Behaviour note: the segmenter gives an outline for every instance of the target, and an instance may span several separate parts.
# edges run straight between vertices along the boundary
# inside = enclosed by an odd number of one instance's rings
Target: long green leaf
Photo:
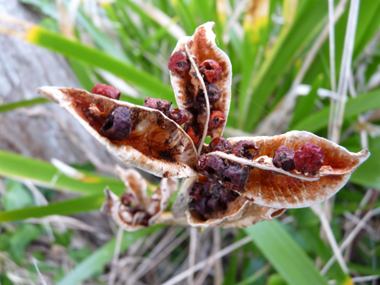
[[[12,110],[24,107],[35,106],[33,105],[44,104],[52,101],[42,97],[38,97],[36,98],[31,99],[27,100],[22,100],[15,102],[8,103],[6,104],[0,105],[0,113],[3,112],[11,111]]]
[[[38,26],[33,27],[27,36],[27,40],[33,43],[59,53],[85,62],[90,65],[104,69],[134,85],[138,86],[140,90],[147,93],[151,96],[156,98],[159,97],[163,99],[170,100],[174,100],[174,94],[170,86],[163,83],[159,80],[151,75],[125,62],[119,60],[103,52],[82,44],[79,42],[73,41],[62,36],[51,32]]]
[[[49,163],[0,150],[0,176],[22,180],[27,179],[33,181],[38,185],[44,186],[55,189],[67,191],[84,195],[102,194],[104,190],[107,186],[117,193],[123,193],[125,185],[120,180],[108,177],[93,174],[89,172],[81,171],[87,178],[83,180],[78,180],[65,175],[56,168],[56,167]]]
[[[25,208],[9,211],[0,212],[0,223],[5,222],[11,222],[20,220],[24,220],[30,218],[39,218],[51,215],[69,215],[81,213],[86,212],[99,210],[104,200],[104,195],[94,195],[92,196],[84,197],[73,199],[68,200],[60,202],[56,202],[45,206],[31,207]]]
[[[346,104],[344,116],[345,119],[355,116],[367,111],[375,109],[380,108],[380,88],[370,92],[362,95],[358,95],[357,97],[349,99]],[[327,106],[315,113],[314,113],[300,121],[294,125],[294,129],[299,130],[306,130],[310,132],[315,132],[323,128],[327,127],[329,120],[329,106]]]
[[[240,127],[244,127],[246,131],[251,131],[260,118],[262,113],[266,110],[266,104],[269,97],[274,90],[278,82],[294,59],[295,56],[314,35],[319,31],[324,19],[323,15],[327,15],[327,1],[309,0],[304,0],[302,7],[302,13],[297,13],[297,17],[292,26],[281,35],[271,53],[265,60],[258,73],[255,78],[252,97],[247,97],[246,101],[241,103],[246,105],[244,112],[241,116],[241,122]]]
[[[303,250],[299,247],[295,241],[277,220],[270,222],[265,221],[245,229],[246,233],[250,236],[255,244],[266,258],[270,261],[273,266],[289,284],[294,285],[316,285],[327,284],[327,280],[321,276],[312,262]]]
[[[106,264],[111,260],[113,256],[116,243],[116,238],[113,238],[78,265],[75,269],[68,274],[61,280],[56,285],[74,285],[78,284],[94,275],[96,272],[101,271]],[[147,236],[151,233],[158,229],[158,227],[152,227],[148,229],[141,229],[137,231],[133,232],[125,232],[120,248],[120,252],[124,251],[130,246],[137,241]]]

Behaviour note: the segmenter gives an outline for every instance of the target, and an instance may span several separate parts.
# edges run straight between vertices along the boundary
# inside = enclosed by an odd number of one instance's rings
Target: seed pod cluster
[[[247,182],[251,168],[250,166],[244,166],[240,164],[227,160],[225,160],[215,155],[207,156],[209,155],[202,155],[199,159],[197,164],[197,168],[200,173],[214,182],[219,182],[226,186],[227,188],[235,190],[242,190]]]
[[[210,142],[209,149],[210,152],[215,151],[221,151],[226,153],[229,154],[231,153],[238,157],[240,157],[245,158],[251,160],[255,157],[258,151],[258,149],[254,143],[246,140],[243,140],[239,141],[232,146],[230,142],[222,137],[217,137]]]
[[[298,150],[294,151],[283,145],[278,148],[275,153],[273,159],[273,163],[276,167],[281,168],[286,171],[292,171],[296,169],[299,172],[306,174],[306,173],[314,175],[317,173],[322,166],[324,162],[324,157],[322,148],[312,143],[307,143],[302,145]]]
[[[193,36],[181,39],[178,43],[171,57],[169,58],[168,65],[170,71],[171,81],[179,108],[189,112],[189,119],[184,125],[184,129],[193,140],[196,148],[202,143],[201,140],[205,127],[207,130],[207,136],[214,138],[222,135],[225,124],[227,119],[231,97],[230,85],[232,73],[231,63],[227,55],[216,46],[214,34],[212,31],[213,23],[207,23],[198,27]],[[206,110],[207,106],[205,98],[206,91],[209,104],[209,111]],[[207,117],[206,113],[210,113],[209,124],[206,126]],[[198,127],[199,123],[202,127]]]
[[[189,205],[190,211],[197,211],[202,220],[206,220],[214,216],[218,212],[222,212],[226,210],[229,203],[235,200],[239,195],[235,192],[229,189],[218,183],[207,182],[209,183],[194,183],[189,191],[190,200]]]

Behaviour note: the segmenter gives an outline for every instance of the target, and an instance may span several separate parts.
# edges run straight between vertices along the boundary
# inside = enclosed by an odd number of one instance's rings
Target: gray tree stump
[[[25,156],[32,157],[49,161],[52,158],[56,158],[68,164],[73,163],[82,163],[91,161],[99,166],[111,164],[115,161],[102,145],[89,135],[79,123],[68,113],[52,102],[44,105],[28,108],[24,108],[0,114],[0,149],[21,154]],[[36,92],[37,87],[46,85],[53,86],[80,87],[78,81],[64,58],[47,50],[30,44],[21,40],[0,34],[0,104],[8,103],[25,99],[30,99],[40,96]],[[40,20],[39,15],[20,3],[16,0],[0,0],[0,13],[5,13],[24,20],[36,23]]]

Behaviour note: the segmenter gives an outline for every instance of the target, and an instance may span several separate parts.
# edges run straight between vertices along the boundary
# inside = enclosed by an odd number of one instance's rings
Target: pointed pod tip
[[[62,93],[59,87],[47,86],[44,86],[37,88],[37,93],[43,95],[49,99],[55,102],[59,102],[59,100],[62,96]]]
[[[357,153],[358,158],[359,156],[360,164],[367,160],[368,158],[371,154],[367,148],[364,149]]]

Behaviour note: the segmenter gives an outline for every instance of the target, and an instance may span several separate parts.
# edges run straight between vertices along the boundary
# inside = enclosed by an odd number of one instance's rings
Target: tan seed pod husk
[[[178,178],[195,176],[194,167],[197,159],[196,150],[191,139],[183,130],[180,126],[157,110],[132,104],[127,102],[115,100],[99,95],[93,94],[86,91],[72,88],[48,87],[41,87],[37,91],[59,104],[77,118],[84,128],[103,144],[107,146],[108,150],[124,162],[160,177],[174,177]],[[111,140],[100,134],[100,129],[112,111],[119,106],[128,108],[131,115],[131,119],[133,124],[132,131],[129,137],[121,141]]]

